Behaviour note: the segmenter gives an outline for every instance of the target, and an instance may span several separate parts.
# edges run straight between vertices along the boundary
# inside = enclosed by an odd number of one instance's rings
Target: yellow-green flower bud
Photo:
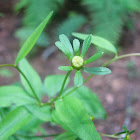
[[[84,62],[83,58],[82,58],[79,56],[74,56],[72,59],[72,66],[77,69],[81,68],[83,66]]]

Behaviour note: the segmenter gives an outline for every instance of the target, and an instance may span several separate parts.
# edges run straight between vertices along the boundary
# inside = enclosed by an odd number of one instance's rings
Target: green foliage
[[[105,75],[111,73],[111,70],[103,66],[106,66],[115,60],[130,56],[140,56],[140,53],[133,54],[129,54],[121,56],[116,56],[101,67],[84,68],[84,65],[93,61],[101,57],[102,56],[102,52],[97,53],[88,59],[84,61],[83,57],[84,57],[89,47],[91,42],[101,48],[105,48],[105,49],[109,51],[109,48],[106,49],[107,45],[110,45],[110,49],[114,53],[116,53],[113,45],[104,39],[97,37],[93,40],[94,36],[90,35],[81,35],[85,37],[81,53],[81,57],[76,55],[80,55],[79,48],[80,48],[80,44],[78,40],[73,40],[74,50],[68,38],[63,34],[59,36],[60,40],[56,44],[59,49],[69,57],[72,66],[62,66],[58,68],[62,70],[68,71],[66,75],[51,75],[46,77],[43,85],[40,77],[38,74],[28,62],[25,58],[28,53],[30,52],[38,38],[52,14],[51,12],[48,17],[45,19],[29,37],[19,52],[16,60],[16,64],[6,64],[0,65],[0,69],[2,67],[9,66],[15,68],[19,72],[21,79],[20,79],[23,86],[23,89],[20,84],[16,85],[8,86],[1,86],[0,89],[0,139],[3,140],[9,139],[12,140],[18,139],[23,140],[35,139],[40,140],[44,140],[41,138],[54,137],[58,140],[61,139],[66,139],[73,140],[71,139],[97,140],[101,140],[100,136],[102,134],[97,132],[92,120],[95,118],[100,119],[106,118],[106,113],[97,95],[85,87],[79,87],[84,83],[85,83],[91,78],[95,75]],[[58,124],[67,131],[63,134],[57,135],[45,135],[41,123],[48,122]],[[69,76],[72,70],[76,70],[74,81],[75,86],[70,91],[64,92],[69,82]],[[129,131],[124,127],[125,131],[117,134],[111,135],[104,134],[102,135],[107,136],[114,138],[118,137],[119,134],[126,134],[128,136],[135,131]],[[91,74],[91,75],[84,80],[84,82],[80,70],[84,71]],[[50,98],[47,98],[49,101],[42,102],[43,94],[43,88],[46,95]],[[44,135],[38,136],[34,135],[39,131]],[[22,3],[20,6],[22,7]],[[105,45],[104,47],[101,45]]]
[[[88,73],[90,73],[96,75],[104,75],[112,73],[111,72],[111,70],[107,68],[103,67],[99,67],[87,68],[83,67],[82,70]]]
[[[37,102],[32,98],[33,97],[28,96],[26,92],[20,87],[16,86],[1,86],[0,89],[0,106],[3,107],[7,107],[13,104],[14,104],[18,106],[29,104],[33,104]]]
[[[72,97],[66,97],[59,100],[55,103],[55,109],[53,113],[53,117],[54,121],[61,125],[63,128],[72,133],[78,137],[82,139],[89,140],[102,140],[97,132],[95,127],[90,117],[85,108],[79,99]],[[82,115],[83,114],[85,115]]]
[[[16,64],[28,54],[35,44],[37,40],[41,34],[46,25],[49,21],[53,13],[54,12],[50,12],[49,14],[42,22],[35,30],[29,37],[23,45],[17,56],[15,63]]]
[[[114,45],[105,39],[101,37],[97,36],[93,36],[91,42],[92,44],[96,45],[99,49],[100,50],[113,53],[116,55],[117,55],[117,51]],[[85,40],[88,35],[86,34],[77,33],[73,33],[73,37],[74,36],[80,39]]]
[[[18,29],[15,34],[16,38],[20,39],[20,44],[23,44],[25,40],[27,40],[28,37],[33,33],[34,29],[35,28],[24,27],[19,29]],[[48,45],[50,41],[48,40],[50,40],[48,36],[43,32],[42,33],[38,39],[36,43],[38,45],[43,47],[47,47],[45,46]]]
[[[26,76],[29,81],[31,81],[30,83],[36,93],[39,98],[41,98],[42,92],[42,82],[39,75],[38,74],[32,67],[28,62],[26,59],[22,59],[19,64],[20,68],[22,71]],[[32,89],[30,87],[28,83],[25,79],[25,77],[22,77],[24,76],[20,74],[22,84],[28,93],[30,93],[30,95],[33,95],[34,94]],[[34,79],[36,80],[33,80]]]
[[[77,70],[74,78],[74,83],[76,87],[80,87],[83,83],[83,78],[81,73],[80,70]]]
[[[45,91],[48,96],[50,97],[55,96],[59,91],[60,93],[62,83],[63,83],[65,76],[66,75],[49,75],[51,76],[47,76],[45,79],[44,83],[45,87]],[[67,83],[66,81],[65,88],[68,84],[70,79],[68,77]]]
[[[26,105],[27,110],[30,112],[35,116],[41,120],[45,122],[51,121],[51,107],[49,106],[44,106],[38,107],[40,106],[33,104],[35,105]]]
[[[17,130],[21,128],[25,125],[31,120],[32,116],[24,107],[18,107],[9,113],[8,114],[0,123],[0,139],[5,140],[11,135],[15,133]]]
[[[69,96],[75,97],[79,99],[80,99],[81,103],[82,102],[86,109],[88,113],[96,119],[105,119],[106,117],[106,112],[103,107],[97,95],[90,90],[89,88],[83,86],[81,87],[70,94]],[[68,92],[67,90],[66,94]]]

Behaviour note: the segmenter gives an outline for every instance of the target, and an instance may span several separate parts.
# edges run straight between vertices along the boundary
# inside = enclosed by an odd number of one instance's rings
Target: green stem
[[[18,66],[15,66],[15,67],[24,78],[28,84],[30,88],[31,89],[33,94],[34,94],[34,96],[38,102],[40,106],[41,103],[40,100],[34,90],[29,81],[25,75]]]
[[[61,97],[62,94],[66,83],[66,81],[68,77],[71,72],[72,71],[68,71],[65,77],[60,91],[57,97],[52,99],[51,101],[50,99],[50,102],[42,104],[45,105],[50,105],[60,97]]]
[[[107,66],[113,62],[120,59],[132,56],[140,56],[140,53],[130,53],[132,54],[127,54],[119,56],[115,56],[115,57],[104,64],[101,66],[103,67]],[[92,74],[86,78],[83,83],[84,83],[84,84],[88,82],[86,81],[88,81],[94,76],[96,75]],[[65,96],[67,96],[80,87],[75,87],[69,91]]]
[[[68,71],[63,82],[60,92],[58,95],[59,98],[62,94],[66,83],[66,81],[68,77],[71,72],[72,71]]]
[[[4,65],[0,65],[0,67],[7,67],[7,66],[11,67],[16,68],[19,72],[24,78],[28,84],[34,95],[34,96],[38,102],[40,106],[40,104],[41,104],[39,99],[33,88],[30,83],[26,76],[24,74],[17,65],[11,64],[2,64]]]
[[[2,64],[4,65],[0,65],[0,67],[5,67],[9,66],[10,67],[14,67],[15,69],[15,65],[11,64]]]
[[[101,133],[99,133],[101,136],[113,138],[122,139],[124,139],[118,136],[112,135]]]

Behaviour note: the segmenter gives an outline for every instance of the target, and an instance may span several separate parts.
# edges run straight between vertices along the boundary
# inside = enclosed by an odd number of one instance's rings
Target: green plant
[[[82,31],[86,31],[87,33],[91,33],[104,38],[108,40],[115,45],[117,44],[121,36],[122,30],[123,32],[123,27],[128,25],[132,23],[132,15],[136,12],[140,12],[140,4],[139,0],[99,0],[82,0],[78,1],[72,0],[71,1],[65,0],[67,1],[61,0],[40,0],[42,1],[34,0],[21,0],[16,4],[15,9],[17,11],[19,11],[24,8],[24,14],[22,22],[23,23],[23,27],[16,32],[16,36],[20,39],[21,43],[25,41],[31,33],[42,20],[48,12],[49,13],[52,9],[56,12],[55,13],[54,19],[56,24],[55,25],[51,25],[49,26],[54,28],[50,28],[49,33],[46,34],[45,31],[43,34],[40,38],[37,43],[37,45],[46,47],[49,43],[58,38],[59,34],[63,34],[65,33],[69,38],[71,37],[71,33],[80,30],[83,26],[84,24],[91,25],[87,28],[82,28]],[[49,37],[50,34],[53,34],[53,37]],[[44,36],[46,36],[46,40]],[[76,4],[76,9],[75,7]]]
[[[135,131],[128,131],[124,126],[124,131],[111,135],[100,133],[97,132],[92,120],[95,119],[102,119],[106,118],[106,113],[103,107],[96,94],[86,87],[82,86],[82,83],[85,83],[91,78],[95,75],[101,75],[108,74],[112,71],[104,67],[111,63],[122,58],[133,56],[140,56],[140,53],[129,54],[118,56],[115,47],[111,43],[106,40],[102,38],[97,36],[74,33],[74,35],[84,40],[80,56],[79,57],[79,52],[80,44],[78,38],[73,41],[74,52],[68,39],[65,35],[60,35],[60,41],[56,43],[57,47],[68,57],[72,64],[71,66],[60,67],[60,69],[68,71],[66,75],[51,75],[46,77],[43,84],[40,77],[36,71],[32,67],[25,58],[31,50],[35,44],[35,43],[48,22],[52,15],[52,11],[39,26],[35,30],[23,45],[20,50],[17,56],[14,64],[6,64],[0,65],[0,67],[4,67],[9,66],[15,68],[19,72],[21,80],[22,86],[20,85],[1,86],[0,89],[0,139],[3,140],[7,139],[10,140],[17,140],[15,139],[26,140],[33,139],[41,140],[48,137],[54,137],[54,140],[62,139],[63,140],[68,139],[73,140],[73,139],[96,140],[101,140],[100,136],[104,136],[113,138],[130,139],[130,135]],[[102,56],[102,52],[97,53],[90,58],[85,61],[83,61],[85,55],[90,45],[91,42],[99,48],[103,50],[109,51],[115,54],[115,57],[103,65],[102,68],[90,68],[85,70],[92,74],[89,76],[82,82],[82,76],[78,73],[81,69],[85,71],[84,65],[97,59]],[[48,122],[60,125],[66,132],[59,134],[54,134],[50,135],[45,132],[41,126],[43,122]],[[74,69],[76,69],[75,81],[75,86],[71,88],[67,89],[66,88],[69,82],[69,73]],[[49,98],[49,102],[42,102],[41,98],[44,92]],[[41,135],[36,135],[34,134],[39,131],[43,134]],[[121,134],[126,134],[126,137],[120,137]]]

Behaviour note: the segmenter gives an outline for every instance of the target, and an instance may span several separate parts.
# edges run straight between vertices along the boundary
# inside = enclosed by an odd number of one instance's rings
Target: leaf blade
[[[75,56],[78,56],[79,54],[80,43],[78,39],[74,39],[73,42],[73,44]]]
[[[73,133],[73,134],[82,139],[89,140],[101,140],[101,139],[89,115],[86,111],[83,105],[80,101],[79,99],[71,97],[66,97],[60,100],[56,101],[55,107],[55,111],[53,112],[53,116],[54,120],[58,123],[65,129],[69,132]]]
[[[73,67],[69,66],[59,66],[58,69],[64,71],[72,71],[73,69]]]
[[[109,41],[104,39],[104,38],[98,36],[94,36],[93,34],[92,41],[91,40],[92,44],[96,45],[97,47],[103,49],[103,52],[105,50],[109,52],[114,53],[116,55],[117,55],[117,51],[114,45],[109,42]],[[77,33],[73,33],[72,35],[80,39],[84,40],[88,35],[88,34]]]
[[[7,107],[13,104],[17,105],[18,106],[29,104],[33,104],[36,103],[36,100],[35,100],[31,97],[27,95],[27,94],[21,87],[15,86],[4,86],[0,87],[0,106],[3,107]]]
[[[50,12],[49,14],[35,30],[29,37],[23,45],[18,54],[15,61],[15,64],[19,64],[17,63],[26,56],[31,50],[36,42],[38,38],[42,32],[46,25],[49,21],[53,13],[54,12]]]
[[[92,62],[100,58],[101,56],[102,58],[103,52],[100,51],[98,52],[85,61],[84,64],[87,64]]]
[[[71,61],[72,58],[70,53],[66,47],[59,41],[58,41],[56,43],[55,41],[55,45],[68,57]]]
[[[59,38],[62,43],[67,49],[71,55],[72,58],[74,55],[72,46],[67,36],[63,34],[62,33],[59,37]]]
[[[83,59],[87,51],[90,46],[92,37],[92,35],[90,35],[86,37],[83,43],[81,54],[82,55],[80,55]]]
[[[10,136],[16,132],[18,130],[25,125],[31,120],[32,116],[24,107],[19,107],[9,113],[0,123],[0,139],[5,140]]]
[[[84,67],[81,69],[85,72],[90,73],[96,75],[106,75],[111,73],[111,70],[105,67],[98,67],[86,68]]]
[[[76,87],[80,87],[83,83],[83,78],[81,73],[80,70],[77,70],[74,78],[74,83]]]
[[[46,122],[51,121],[51,107],[49,106],[39,106],[36,104],[32,105],[27,105],[24,107],[28,109],[26,110],[30,110],[28,111],[30,112],[35,116],[41,120]]]
[[[81,103],[82,102],[86,109],[88,113],[94,117],[94,118],[99,119],[105,119],[107,115],[105,110],[98,97],[97,94],[96,94],[93,92],[88,88],[84,86],[81,87],[71,93],[69,96],[75,97],[79,99],[80,99]]]

